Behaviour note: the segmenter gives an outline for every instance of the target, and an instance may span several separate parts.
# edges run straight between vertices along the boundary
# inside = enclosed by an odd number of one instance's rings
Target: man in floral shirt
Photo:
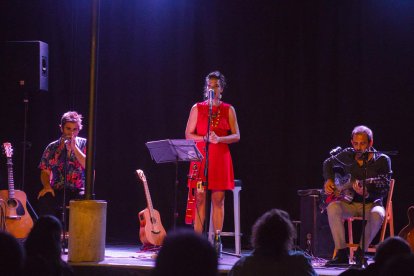
[[[38,196],[39,201],[38,208],[40,215],[52,214],[61,219],[62,213],[62,206],[66,206],[71,199],[81,198],[84,193],[85,179],[86,140],[86,139],[77,136],[82,128],[82,115],[74,111],[69,111],[62,115],[60,127],[62,135],[59,139],[49,144],[44,152],[38,167],[41,169],[41,180],[43,187]]]

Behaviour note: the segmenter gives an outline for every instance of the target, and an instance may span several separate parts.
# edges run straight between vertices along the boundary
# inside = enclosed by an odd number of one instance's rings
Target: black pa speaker
[[[307,196],[301,196],[300,207],[301,212],[300,216],[301,220],[300,231],[300,247],[304,250],[308,250],[312,252],[314,256],[326,258],[331,258],[334,250],[334,245],[327,217],[327,212],[321,213],[319,206],[319,195],[309,195]]]
[[[6,85],[7,89],[11,91],[23,90],[29,92],[48,91],[48,77],[49,73],[48,62],[48,44],[41,41],[7,41],[5,49],[5,57]]]

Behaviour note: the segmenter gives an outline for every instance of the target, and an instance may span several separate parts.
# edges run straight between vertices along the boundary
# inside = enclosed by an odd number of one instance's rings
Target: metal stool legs
[[[234,232],[221,232],[222,237],[223,236],[234,236],[235,238],[235,254],[240,255],[241,253],[241,243],[240,222],[240,192],[242,188],[242,184],[241,180],[235,180],[235,186],[233,190],[232,189],[233,195],[233,200],[234,222]],[[210,211],[210,221],[209,225],[208,238],[210,242],[213,242],[214,234],[212,219],[212,211]],[[212,206],[211,204],[210,210],[212,210]]]

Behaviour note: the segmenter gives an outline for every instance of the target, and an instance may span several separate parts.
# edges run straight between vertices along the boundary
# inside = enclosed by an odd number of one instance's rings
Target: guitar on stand
[[[410,206],[407,211],[408,221],[408,225],[407,225],[399,232],[398,236],[402,237],[404,239],[408,242],[410,246],[412,251],[414,252],[414,206]]]
[[[138,216],[140,223],[140,233],[139,231],[140,240],[143,245],[151,245],[158,246],[162,245],[164,239],[166,235],[166,232],[162,224],[159,212],[153,208],[152,202],[146,178],[142,170],[136,170],[136,174],[142,182],[144,187],[147,203],[147,208],[139,212]]]
[[[14,189],[13,166],[12,159],[13,151],[12,147],[10,143],[6,142],[7,143],[3,143],[3,147],[5,154],[7,158],[8,176],[8,190],[0,190],[0,197],[5,203],[5,230],[18,239],[23,239],[27,237],[33,226],[33,221],[30,215],[27,210],[26,205],[27,198],[26,194],[22,191]]]

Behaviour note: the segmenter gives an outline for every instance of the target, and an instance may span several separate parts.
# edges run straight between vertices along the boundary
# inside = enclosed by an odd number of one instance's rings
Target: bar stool
[[[234,232],[221,232],[221,236],[234,236],[235,238],[235,254],[240,255],[241,253],[241,239],[242,233],[240,233],[240,192],[242,189],[242,181],[238,179],[235,179],[234,182],[235,182],[235,186],[233,190],[232,189],[233,195],[233,200],[234,222]],[[210,242],[213,242],[214,236],[213,226],[212,219],[212,213],[210,210],[210,221],[209,225],[208,238]],[[209,209],[212,210],[212,204]]]

